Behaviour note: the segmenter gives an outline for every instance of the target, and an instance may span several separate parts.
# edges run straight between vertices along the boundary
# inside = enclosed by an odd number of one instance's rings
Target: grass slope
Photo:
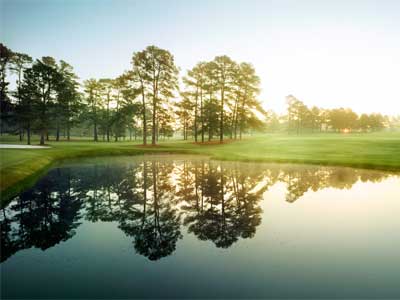
[[[224,144],[213,143],[204,145],[174,140],[175,141],[162,142],[156,147],[145,147],[133,142],[96,142],[80,140],[71,142],[49,142],[51,149],[0,149],[0,184],[1,200],[3,204],[13,195],[30,185],[53,164],[69,158],[112,155],[136,155],[148,153],[167,153],[200,154],[209,156],[215,159],[224,160],[256,161],[265,162],[282,162],[346,166],[396,171],[400,171],[400,133],[344,134],[320,134],[293,136],[276,134],[248,137],[241,141],[224,143]],[[4,136],[0,139],[0,143],[19,143],[15,137]]]

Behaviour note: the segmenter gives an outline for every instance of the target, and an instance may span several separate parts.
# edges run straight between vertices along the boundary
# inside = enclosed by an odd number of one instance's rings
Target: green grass
[[[209,144],[203,145],[175,140],[161,142],[158,147],[141,147],[138,143],[130,142],[101,142],[95,143],[90,141],[80,140],[69,142],[63,141],[59,142],[49,141],[50,149],[0,149],[0,188],[2,204],[13,195],[30,185],[53,164],[69,158],[115,155],[134,155],[164,152],[168,153],[199,154],[210,156],[215,159],[224,160],[297,163],[346,166],[396,171],[400,171],[400,132],[386,133],[352,134],[315,134],[297,136],[281,134],[260,135],[246,138],[242,141],[230,142],[223,144]],[[15,137],[5,136],[0,138],[0,143],[19,143]],[[33,140],[33,144],[37,144],[37,140]]]

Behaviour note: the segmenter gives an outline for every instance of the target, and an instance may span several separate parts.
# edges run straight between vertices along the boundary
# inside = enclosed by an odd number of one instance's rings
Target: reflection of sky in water
[[[400,294],[397,280],[400,275],[398,252],[400,244],[397,233],[400,226],[399,211],[400,177],[383,172],[346,168],[210,161],[206,159],[177,156],[145,156],[146,161],[138,157],[79,161],[51,171],[30,190],[17,197],[1,214],[2,245],[1,285],[4,296],[9,297],[98,297],[256,297],[394,297]]]

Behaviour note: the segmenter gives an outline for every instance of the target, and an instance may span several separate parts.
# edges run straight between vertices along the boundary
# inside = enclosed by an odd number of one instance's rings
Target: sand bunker
[[[49,148],[51,147],[45,146],[28,145],[24,145],[8,144],[0,144],[0,149],[4,148],[9,149],[44,149]]]

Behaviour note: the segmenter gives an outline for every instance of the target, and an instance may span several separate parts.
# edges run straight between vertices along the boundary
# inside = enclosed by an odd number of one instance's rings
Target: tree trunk
[[[238,117],[238,104],[239,100],[238,98],[235,102],[234,113],[234,118],[233,123],[234,121],[234,127],[233,129],[234,133],[234,137],[236,141],[237,137]]]
[[[153,107],[152,124],[152,145],[156,145],[156,100],[154,96],[153,101]]]
[[[224,118],[223,114],[224,110],[224,88],[222,88],[221,91],[221,100],[220,117],[220,143],[224,142],[223,141],[224,129]]]
[[[45,141],[45,130],[43,129],[41,129],[40,140],[40,145],[44,145]]]
[[[21,101],[21,97],[20,95],[21,87],[21,78],[22,68],[18,68],[18,85],[17,89],[18,93],[18,102],[20,105]],[[22,141],[23,139],[23,130],[22,125],[20,119],[19,122],[19,140]]]
[[[31,132],[30,123],[28,123],[27,130],[27,144],[30,145],[31,143]]]
[[[242,137],[242,133],[244,128],[244,115],[245,103],[245,99],[247,92],[245,92],[245,97],[244,97],[241,105],[240,116],[239,134],[239,138],[241,141]]]
[[[197,134],[198,136],[197,127],[197,115],[198,115],[197,111],[198,105],[198,87],[196,91],[195,103],[195,107],[194,124],[194,136],[196,144],[197,142]]]
[[[145,96],[143,83],[141,84],[142,96],[142,112],[143,130],[143,145],[147,145],[147,126],[146,113]]]
[[[56,136],[56,141],[59,141],[60,137],[60,126],[58,121],[57,121]]]
[[[159,138],[159,123],[157,119],[156,124],[156,142],[158,142]]]
[[[67,140],[70,141],[70,126],[68,121],[67,124]]]
[[[183,139],[186,140],[186,118],[184,118],[183,125]]]
[[[97,142],[98,141],[97,126],[97,122],[95,119],[94,128],[94,141]]]
[[[200,92],[200,113],[201,117],[200,115],[201,123],[201,142],[204,143],[204,119],[203,112],[204,114],[203,109],[203,94],[202,96],[203,91],[201,87]]]
[[[107,142],[110,142],[110,134],[109,117],[109,106],[110,100],[110,96],[108,93],[107,98],[107,106],[106,123],[106,128]]]

